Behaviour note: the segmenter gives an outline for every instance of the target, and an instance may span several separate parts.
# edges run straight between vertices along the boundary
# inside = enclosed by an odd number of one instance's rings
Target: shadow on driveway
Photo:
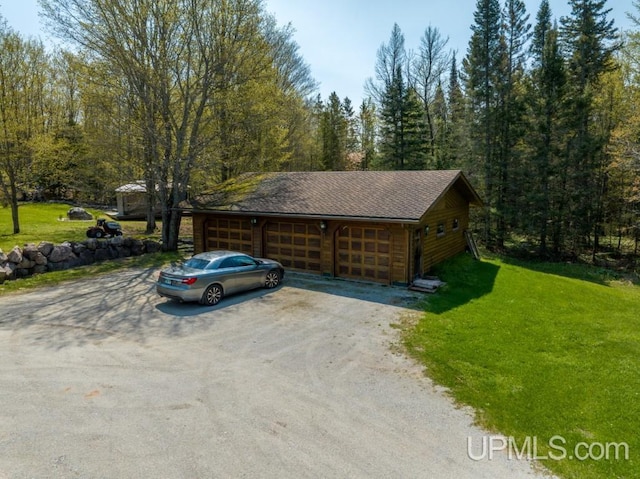
[[[0,298],[0,330],[20,330],[26,333],[26,337],[38,344],[57,349],[69,346],[79,346],[116,337],[144,344],[150,337],[177,336],[188,334],[196,329],[206,330],[213,324],[210,308],[200,308],[197,316],[187,321],[174,313],[163,314],[156,306],[161,299],[155,292],[156,268],[130,270],[35,290],[22,294],[7,295]],[[189,306],[193,316],[197,311]]]
[[[336,278],[323,277],[310,274],[298,273],[287,273],[286,286],[296,288],[356,299],[364,301],[396,306],[419,311],[424,311],[424,304],[428,299],[430,295],[409,290],[405,287],[397,286],[389,286],[381,284]]]
[[[159,311],[167,315],[178,317],[186,317],[199,316],[214,312],[221,311],[245,302],[258,298],[265,297],[274,293],[279,290],[282,286],[272,289],[257,289],[224,297],[216,306],[205,306],[195,302],[182,303],[178,301],[162,298],[155,308]],[[155,294],[155,290],[150,293]]]
[[[288,273],[282,285],[275,289],[259,289],[226,297],[216,306],[208,307],[195,303],[181,303],[161,298],[155,291],[157,268],[130,270],[80,281],[76,281],[0,298],[0,331],[22,331],[24,339],[48,348],[59,349],[117,338],[144,344],[151,338],[182,337],[211,330],[221,321],[247,321],[260,314],[264,306],[275,303],[279,310],[297,314],[296,308],[300,308],[299,317],[304,317],[309,313],[303,307],[287,303],[286,289],[323,293],[421,311],[420,302],[422,295],[402,288],[331,279],[296,273]],[[323,308],[322,301],[331,301],[330,296],[317,296],[312,300],[314,309]]]

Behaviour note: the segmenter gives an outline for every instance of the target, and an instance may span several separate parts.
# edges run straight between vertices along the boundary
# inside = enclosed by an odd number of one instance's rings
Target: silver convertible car
[[[281,264],[275,261],[266,259],[258,259],[242,253],[230,251],[212,251],[195,255],[184,263],[177,266],[173,266],[160,272],[156,285],[157,293],[161,296],[181,301],[198,301],[202,304],[209,305],[216,305],[224,296],[239,292],[261,287],[274,288],[279,285],[284,275],[284,270]]]

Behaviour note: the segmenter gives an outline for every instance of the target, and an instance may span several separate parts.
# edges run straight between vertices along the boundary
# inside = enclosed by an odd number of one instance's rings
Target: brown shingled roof
[[[460,170],[432,170],[428,171],[360,171],[314,172],[249,173],[224,183],[215,191],[197,198],[192,204],[195,211],[234,211],[259,215],[281,215],[288,216],[361,218],[407,222],[416,222],[429,210],[446,191],[454,185],[473,204],[483,204]]]

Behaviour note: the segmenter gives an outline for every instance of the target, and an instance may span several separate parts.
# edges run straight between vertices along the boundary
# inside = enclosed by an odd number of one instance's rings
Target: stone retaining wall
[[[48,242],[42,242],[38,245],[28,244],[22,248],[15,246],[10,252],[4,253],[0,248],[0,285],[6,280],[22,278],[51,271],[58,271],[91,264],[105,260],[137,256],[147,253],[155,253],[161,250],[161,244],[152,240],[140,240],[120,236],[107,239],[90,239],[80,242],[65,242],[59,245]]]

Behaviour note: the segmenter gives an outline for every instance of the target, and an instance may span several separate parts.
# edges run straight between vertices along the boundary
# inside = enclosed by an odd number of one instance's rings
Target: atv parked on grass
[[[86,233],[87,237],[92,238],[100,238],[107,237],[120,236],[123,234],[119,223],[114,221],[108,221],[104,219],[98,219],[96,225],[88,228]]]

